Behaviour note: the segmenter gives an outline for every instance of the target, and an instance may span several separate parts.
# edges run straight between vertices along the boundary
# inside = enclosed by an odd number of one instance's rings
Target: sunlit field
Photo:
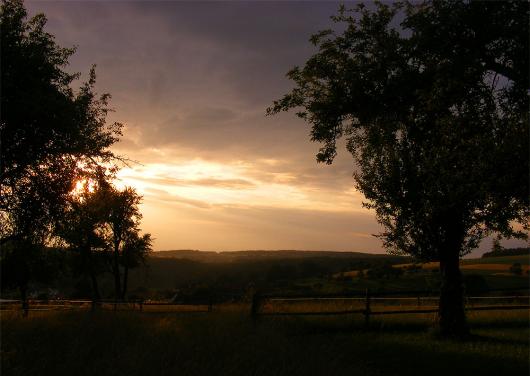
[[[365,329],[362,315],[319,317],[261,317],[256,320],[251,319],[245,306],[222,308],[211,313],[183,314],[136,312],[31,312],[29,319],[22,319],[19,313],[2,313],[2,369],[4,375],[211,375],[309,375],[314,374],[347,375],[424,375],[471,374],[480,370],[480,375],[526,375],[529,370],[529,319],[527,311],[494,313],[473,312],[468,315],[474,336],[465,341],[439,340],[430,328],[434,318],[433,314],[405,315],[372,319],[369,329]]]

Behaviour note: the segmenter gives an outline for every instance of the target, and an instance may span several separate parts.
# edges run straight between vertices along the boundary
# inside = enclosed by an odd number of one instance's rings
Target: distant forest
[[[258,261],[267,260],[290,259],[317,258],[359,259],[357,258],[369,259],[386,258],[389,254],[377,254],[357,252],[321,251],[291,250],[248,250],[219,252],[211,251],[189,250],[170,250],[151,253],[151,257],[174,258],[205,262],[220,262],[224,263],[238,261],[249,261],[253,260]]]
[[[493,250],[489,252],[484,253],[482,257],[482,258],[497,257],[507,256],[526,255],[530,255],[530,247],[522,247],[520,248],[508,248],[497,250]]]

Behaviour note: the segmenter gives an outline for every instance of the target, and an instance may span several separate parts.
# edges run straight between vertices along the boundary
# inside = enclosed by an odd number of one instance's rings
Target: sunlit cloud
[[[339,191],[335,188],[332,193],[325,189],[314,187],[304,182],[299,182],[295,171],[275,171],[280,162],[271,163],[234,161],[230,163],[217,163],[197,159],[189,161],[175,160],[171,162],[142,165],[123,169],[118,174],[118,180],[121,184],[134,187],[148,199],[152,198],[154,192],[164,194],[165,200],[185,204],[201,202],[200,207],[208,208],[212,205],[237,205],[336,211],[364,210],[360,205],[360,195],[355,191],[350,189]],[[359,208],[352,207],[352,202],[359,201]]]
[[[145,191],[147,198],[157,201],[173,203],[177,203],[199,208],[206,209],[212,207],[208,203],[198,200],[191,199],[172,194],[166,191],[158,189],[152,188],[146,188]]]

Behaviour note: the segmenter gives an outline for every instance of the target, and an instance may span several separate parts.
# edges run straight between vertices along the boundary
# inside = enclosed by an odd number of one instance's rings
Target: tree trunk
[[[21,298],[21,305],[23,316],[23,317],[27,317],[29,312],[29,306],[27,296],[27,285],[22,285],[19,287]]]
[[[128,283],[128,267],[129,266],[125,265],[124,270],[123,287],[121,299],[124,300],[126,296]]]
[[[464,296],[463,281],[459,265],[459,251],[452,251],[451,253],[447,253],[440,258],[440,269],[442,282],[441,285],[438,316],[438,323],[441,336],[454,337],[461,337],[467,335],[469,332],[466,320],[464,305]]]
[[[92,283],[92,310],[95,310],[97,302],[100,300],[100,296],[99,289],[96,276],[92,268],[91,266],[90,275]]]
[[[99,288],[95,271],[93,254],[91,249],[88,249],[87,253],[88,255],[88,263],[89,263],[88,267],[92,285],[92,310],[96,310],[96,304],[100,299],[100,295]]]
[[[119,243],[115,241],[114,250],[114,255],[113,270],[115,285],[115,300],[119,299],[121,295],[121,278],[119,266]]]

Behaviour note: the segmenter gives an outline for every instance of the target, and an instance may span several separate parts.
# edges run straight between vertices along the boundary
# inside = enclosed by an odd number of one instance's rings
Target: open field
[[[43,306],[34,305],[28,319],[22,319],[19,312],[1,312],[2,375],[212,375],[426,375],[468,374],[478,372],[482,375],[529,374],[529,311],[468,311],[473,337],[463,342],[436,339],[431,328],[436,316],[432,313],[417,314],[375,315],[370,317],[370,327],[366,330],[363,313],[365,301],[361,294],[358,298],[288,299],[265,298],[259,306],[260,315],[251,320],[249,297],[240,296],[231,303],[214,304],[210,313],[208,305],[143,305],[140,311],[138,306],[119,305],[115,313],[113,303],[104,303],[96,313],[90,313],[90,302],[78,300],[70,310],[39,311]],[[278,276],[280,293],[340,294],[369,289],[374,295],[371,304],[371,311],[436,309],[438,296],[434,293],[418,300],[417,295],[408,298],[384,297],[376,294],[391,291],[436,291],[440,276],[428,269],[404,274],[398,278],[355,278],[344,280],[325,277],[312,277],[301,272],[286,284],[283,276],[303,264],[279,262],[286,269]],[[514,304],[529,304],[521,295],[528,295],[528,276],[499,275],[499,268],[511,266],[520,256],[499,258],[464,260],[463,269],[468,294],[490,295],[485,288],[509,289],[492,295],[507,296],[515,295],[519,298],[469,301],[469,305]],[[159,259],[150,270],[150,277],[158,288],[175,286],[178,278],[193,280],[205,274],[212,265],[186,260],[167,260]],[[274,271],[275,264],[252,263],[218,264],[213,270],[222,275],[236,276],[248,266],[254,272],[265,265]],[[269,316],[278,313],[295,313],[311,312],[311,316]],[[191,265],[187,277],[178,273],[179,269]],[[330,316],[312,316],[313,312],[325,312]],[[212,280],[212,288],[218,287],[219,280]],[[271,278],[269,287],[274,287],[278,282]],[[359,313],[334,314],[334,312],[355,311]]]
[[[93,314],[86,312],[32,312],[27,320],[14,313],[2,313],[2,375],[9,375],[208,375],[422,375],[473,374],[478,372],[482,375],[528,375],[529,333],[529,312],[474,312],[469,314],[474,336],[470,340],[462,342],[435,339],[429,328],[434,316],[429,314],[374,318],[370,330],[363,330],[360,316],[314,318],[302,317],[262,318],[254,323],[244,311],[178,315],[132,312],[101,312]]]
[[[530,268],[530,257],[527,255],[517,255],[515,256],[491,257],[487,258],[467,259],[461,260],[460,267],[464,274],[466,273],[474,273],[490,275],[496,274],[498,275],[513,276],[510,272],[510,267],[515,263],[520,263],[524,275]],[[414,265],[419,266],[422,271],[433,271],[439,269],[439,262],[428,262],[426,263],[417,264],[407,263],[398,263],[393,265],[392,267],[406,269]],[[350,277],[354,278],[359,276],[359,270],[352,270],[346,272],[336,273],[333,277]],[[368,272],[368,269],[363,269],[364,274]]]
[[[510,266],[516,263],[520,263],[524,271],[527,271],[530,265],[530,256],[518,255],[516,256],[492,257],[488,258],[468,259],[461,260],[461,269],[464,270],[509,270]],[[437,262],[426,263],[420,264],[423,269],[439,269],[439,263]],[[413,264],[409,263],[404,264],[396,264],[395,267],[407,267]]]
[[[467,264],[488,264],[492,263],[497,264],[507,264],[511,265],[514,263],[519,263],[522,265],[530,265],[530,255],[516,255],[514,256],[490,257],[486,258],[470,259],[466,259],[462,260],[462,264],[466,265]]]

